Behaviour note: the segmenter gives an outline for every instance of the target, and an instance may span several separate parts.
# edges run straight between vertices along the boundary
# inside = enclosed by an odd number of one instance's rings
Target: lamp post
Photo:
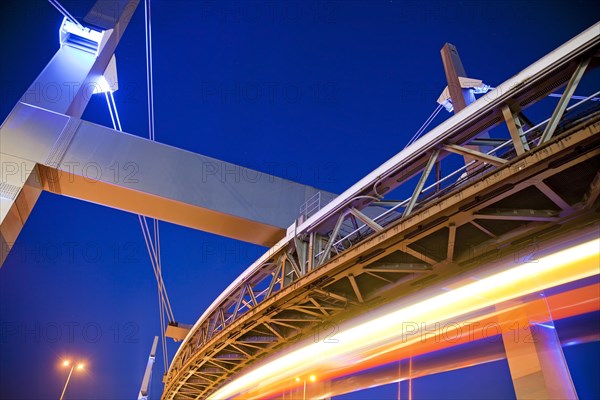
[[[69,373],[65,384],[61,395],[59,400],[63,400],[67,387],[74,369],[76,369],[79,371],[84,369],[84,364],[80,362],[81,363],[74,364],[76,363],[72,363],[68,360],[66,360],[62,362],[63,367],[69,367],[70,365],[70,371]]]
[[[303,380],[303,400],[306,400],[306,377],[304,377]],[[312,374],[308,377],[311,382],[315,382],[316,380],[316,376]],[[300,382],[301,378],[299,377],[297,377],[295,378],[296,382]]]

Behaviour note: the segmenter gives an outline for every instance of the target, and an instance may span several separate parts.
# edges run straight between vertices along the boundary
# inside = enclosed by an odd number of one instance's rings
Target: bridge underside
[[[329,327],[393,300],[447,279],[473,268],[515,255],[525,263],[545,242],[597,226],[600,219],[599,197],[600,185],[600,113],[594,112],[583,119],[564,124],[559,137],[490,172],[472,176],[468,184],[444,196],[423,201],[413,214],[387,226],[286,287],[285,277],[294,267],[285,256],[268,260],[274,265],[279,264],[275,274],[281,274],[282,289],[258,304],[255,298],[257,294],[248,288],[232,301],[247,306],[244,316],[230,322],[231,315],[226,308],[222,309],[220,319],[213,320],[204,328],[197,330],[181,351],[185,364],[172,366],[164,398],[172,399],[205,398],[247,366],[314,332],[315,327]]]

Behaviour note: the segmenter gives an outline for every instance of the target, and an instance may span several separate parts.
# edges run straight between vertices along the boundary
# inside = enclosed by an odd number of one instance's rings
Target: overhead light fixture
[[[104,43],[103,40],[105,31],[97,31],[75,23],[66,17],[65,17],[61,25],[59,32],[59,39],[61,47],[68,46],[79,49],[97,56],[99,51]]]

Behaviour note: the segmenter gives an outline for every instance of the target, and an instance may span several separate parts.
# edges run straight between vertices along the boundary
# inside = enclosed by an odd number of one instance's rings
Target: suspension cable
[[[443,106],[439,104],[438,105],[431,114],[413,136],[407,143],[404,148],[404,149],[416,141],[423,133],[443,108]],[[382,177],[373,184],[373,190],[376,196],[383,199],[383,194],[379,193],[377,189],[378,185],[384,180],[387,179],[387,175]]]
[[[167,320],[170,322],[175,321],[174,314],[170,302],[162,275],[162,267],[160,255],[160,236],[158,220],[153,219],[153,226],[154,236],[151,232],[146,217],[142,215],[138,215],[140,225],[150,260],[157,283],[158,298],[159,306],[159,318],[161,334],[162,339],[161,343],[163,351],[163,359],[165,370],[168,370],[168,360],[165,331],[166,333]],[[112,91],[105,92],[105,96],[111,117],[111,121],[115,130],[122,132],[122,129],[114,96]]]
[[[147,90],[148,106],[148,117],[149,139],[153,141],[155,140],[154,110],[153,69],[152,35],[151,20],[151,9],[150,0],[145,0],[145,28],[146,34],[145,38],[146,46]]]
[[[120,120],[117,109],[116,104],[113,93],[113,91],[109,91],[111,101],[113,106],[116,122],[117,122],[118,130],[122,132],[122,129]],[[114,125],[114,120],[113,123]]]
[[[166,287],[160,273],[159,264],[155,248],[154,248],[152,236],[148,227],[147,222],[145,217],[141,215],[138,215],[144,238],[145,242],[158,286],[161,292],[163,297],[161,301],[164,305],[166,311],[168,315],[169,320],[173,321],[174,319],[172,309],[166,291]]]
[[[163,296],[165,297],[164,303],[166,308],[165,311],[168,315],[169,321],[175,321],[169,298],[166,291],[166,287],[163,280],[161,272],[160,251],[156,247],[156,240],[152,238],[146,217],[139,215],[140,222],[151,260],[153,263],[153,267],[157,281],[158,286],[162,289]],[[156,232],[154,236],[156,239]]]
[[[110,100],[109,101],[109,96],[107,92],[104,92],[105,96],[111,119],[114,129],[117,130],[117,126],[115,122],[114,115],[112,110],[112,106]],[[120,130],[119,128],[118,130]]]
[[[145,34],[147,87],[148,107],[148,119],[149,139],[154,142],[155,140],[154,94],[153,79],[153,67],[151,13],[151,7],[150,0],[145,0]],[[154,232],[154,246],[156,259],[157,275],[160,279],[159,287],[159,309],[161,324],[161,342],[165,372],[169,369],[165,331],[164,311],[169,319],[174,322],[173,314],[162,279],[162,268],[160,260],[160,240],[159,221],[155,219],[153,222]],[[163,290],[161,292],[161,282]],[[164,299],[160,299],[161,295]]]
[[[423,133],[439,113],[443,107],[440,103],[419,129],[413,136],[406,145],[405,148],[407,147],[416,141]]]
[[[58,1],[59,0],[48,0],[50,4],[54,6],[60,13],[70,21],[75,24],[81,29],[83,30],[84,29],[83,25],[76,20]]]
[[[571,98],[571,100],[584,100],[584,99],[592,101],[600,101],[600,98],[598,97],[588,97],[584,96],[572,95]],[[563,93],[552,93],[547,96],[551,97],[555,97],[560,98],[563,96]]]
[[[158,273],[161,271],[160,266],[160,247],[157,251],[156,246],[157,242],[150,232],[149,227],[144,216],[138,215],[144,239],[152,266],[156,277],[158,286],[164,298],[162,301],[165,306],[165,311],[167,314],[169,321],[175,321],[174,316],[162,275]],[[117,127],[118,116],[116,121],[113,115],[118,115],[118,112],[116,108],[116,103],[113,103],[115,108],[111,110],[111,103],[107,94],[106,96],[109,110],[114,129],[122,132],[120,125]]]

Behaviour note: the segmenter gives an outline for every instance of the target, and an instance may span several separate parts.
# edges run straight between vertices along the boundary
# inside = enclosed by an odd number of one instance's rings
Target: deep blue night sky
[[[457,45],[468,74],[495,86],[596,22],[600,9],[593,1],[378,1],[303,2],[243,1],[153,1],[156,140],[168,144],[260,170],[339,193],[399,151],[437,105],[435,101],[446,84],[439,51],[446,41]],[[85,374],[74,376],[66,398],[97,399],[131,399],[137,395],[152,340],[159,332],[156,286],[136,215],[44,192],[0,273],[0,399],[35,399],[58,398],[67,373],[58,366],[62,357],[81,357],[89,365]],[[259,247],[164,223],[161,228],[164,277],[177,321],[191,324],[231,281],[265,250]],[[0,118],[4,118],[58,48],[58,29],[63,17],[46,1],[14,0],[0,3],[2,57]],[[115,94],[124,130],[147,138],[143,0],[116,51],[120,90]],[[506,364],[498,361],[474,372],[460,371],[416,381],[414,394],[428,398],[503,398],[513,396]],[[92,99],[83,119],[110,126],[109,114],[102,96]],[[358,399],[396,398],[396,388],[384,387],[372,392],[344,397]],[[62,4],[77,17],[83,17],[94,1],[62,0]],[[598,345],[587,345],[586,351],[568,350],[575,363],[598,354]],[[162,362],[157,356],[152,398],[160,398]],[[579,368],[575,379],[587,386],[589,369]],[[482,383],[467,393],[460,393],[474,379]],[[598,392],[598,386],[585,389],[587,394]],[[169,344],[171,358],[178,346]]]

